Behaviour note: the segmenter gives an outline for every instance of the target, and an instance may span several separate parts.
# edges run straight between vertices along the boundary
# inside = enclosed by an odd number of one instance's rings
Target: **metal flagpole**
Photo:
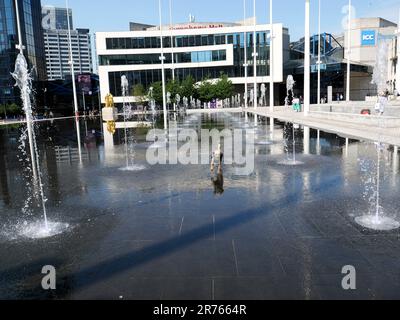
[[[74,109],[77,135],[78,147],[79,159],[81,163],[82,161],[82,154],[81,145],[80,128],[79,117],[78,102],[76,85],[75,80],[74,62],[73,59],[72,43],[71,36],[70,15],[69,14],[69,4],[68,0],[66,0],[67,19],[68,29],[69,54],[69,62],[71,70],[71,77],[73,89]]]
[[[254,107],[256,110],[258,106],[257,97],[258,93],[257,82],[257,55],[258,57],[257,48],[257,43],[256,24],[256,0],[254,0],[253,3],[254,9],[253,7],[254,17],[254,22],[253,41],[253,60],[254,78],[254,82],[253,101]]]
[[[304,114],[307,115],[310,109],[310,73],[311,69],[310,62],[310,0],[305,0],[305,41],[304,64]]]
[[[273,112],[274,110],[274,58],[273,60],[274,54],[274,42],[273,21],[273,0],[270,0],[270,111]]]
[[[166,98],[165,74],[165,62],[164,49],[163,40],[162,19],[162,15],[161,0],[159,0],[159,14],[160,32],[160,36],[161,54],[160,58],[161,62],[162,78],[162,83],[163,103],[164,123],[164,130],[167,131],[168,127],[167,113]]]
[[[321,102],[321,0],[319,0],[318,6],[319,4],[318,13],[318,63],[317,61],[318,69],[318,85],[317,83],[318,89],[317,100],[317,104],[320,104]]]
[[[352,5],[351,0],[349,0],[348,17],[348,30],[347,49],[347,72],[346,91],[346,101],[349,102],[350,100],[350,86],[351,66],[350,62],[351,46],[351,23]]]
[[[247,38],[247,31],[245,31],[244,34],[244,66],[243,64],[245,75],[245,107],[247,110],[248,106],[248,64],[247,47],[248,43]],[[243,1],[244,7],[244,18],[245,28],[247,28],[246,17],[246,0]]]

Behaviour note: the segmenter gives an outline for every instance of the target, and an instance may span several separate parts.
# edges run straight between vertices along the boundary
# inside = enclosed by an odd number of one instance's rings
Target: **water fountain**
[[[138,171],[146,169],[141,165],[137,165],[133,164],[135,155],[134,146],[135,142],[133,136],[129,136],[127,126],[127,122],[131,117],[132,109],[131,105],[126,102],[126,99],[129,94],[129,82],[126,76],[122,74],[121,79],[121,87],[123,99],[123,108],[124,124],[125,146],[125,150],[126,166],[119,169],[122,171]]]
[[[400,223],[392,218],[385,216],[384,210],[381,205],[381,195],[380,191],[381,187],[381,158],[385,145],[381,143],[380,138],[379,141],[375,143],[377,150],[377,159],[374,198],[373,210],[366,215],[360,216],[355,219],[356,222],[363,227],[374,230],[383,231],[388,231],[400,228]],[[381,40],[378,45],[376,64],[374,68],[373,77],[373,83],[375,83],[377,87],[377,92],[379,96],[387,90],[388,70],[387,60],[388,54],[388,46],[387,41]],[[384,128],[384,119],[379,120],[379,127]]]
[[[50,237],[56,235],[65,231],[70,226],[67,224],[52,222],[48,220],[46,203],[47,199],[44,192],[44,186],[42,180],[42,174],[40,168],[40,160],[33,122],[32,102],[31,99],[32,91],[31,76],[28,69],[28,64],[23,53],[23,49],[18,6],[18,1],[16,1],[16,7],[19,43],[18,47],[20,51],[17,57],[15,65],[15,70],[12,75],[16,82],[16,86],[20,89],[22,103],[24,112],[26,116],[27,128],[28,135],[23,133],[20,140],[21,144],[20,149],[26,155],[26,139],[29,139],[29,144],[31,156],[31,169],[33,174],[32,181],[33,186],[39,190],[38,195],[42,211],[42,221],[29,222],[25,221],[14,226],[13,230],[18,236],[35,239]],[[22,212],[26,214],[29,209],[29,202],[26,202]]]
[[[285,106],[290,106],[292,103],[293,98],[294,94],[294,91],[293,93],[295,83],[294,79],[292,75],[289,75],[287,78],[286,85],[287,91],[287,95],[285,99]]]
[[[296,155],[296,130],[300,127],[294,123],[292,125],[292,152],[290,155],[290,149],[286,142],[285,141],[285,146],[287,157],[285,160],[278,162],[278,164],[283,165],[294,166],[301,165],[304,163],[302,162],[297,160]]]

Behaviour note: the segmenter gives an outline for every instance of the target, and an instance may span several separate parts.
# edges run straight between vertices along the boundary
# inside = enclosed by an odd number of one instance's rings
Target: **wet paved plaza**
[[[233,165],[223,165],[223,183],[212,180],[209,165],[148,165],[145,155],[150,143],[135,131],[134,163],[146,167],[140,171],[120,171],[125,163],[125,147],[118,143],[113,150],[106,150],[99,142],[85,147],[82,164],[74,157],[62,158],[55,147],[73,146],[74,134],[66,123],[41,124],[40,132],[47,132],[39,142],[41,164],[50,221],[65,223],[69,226],[66,232],[46,239],[28,239],[18,233],[24,225],[41,219],[41,209],[33,198],[29,212],[20,211],[29,193],[23,171],[24,161],[18,161],[18,129],[2,127],[0,134],[0,298],[111,299],[322,299],[400,299],[400,235],[398,230],[385,232],[364,229],[355,223],[355,218],[371,211],[370,185],[375,175],[376,146],[371,142],[350,141],[348,147],[344,138],[322,132],[318,145],[316,131],[311,129],[309,152],[305,152],[302,128],[297,129],[295,135],[297,158],[303,164],[295,166],[286,166],[279,163],[289,157],[292,149],[291,124],[277,123],[271,135],[269,126],[259,122],[256,140],[255,171],[247,176],[240,176]],[[381,166],[381,202],[384,213],[400,221],[400,176],[392,148],[386,145]],[[178,121],[178,126],[204,128],[242,128],[246,121],[239,115],[220,114],[212,116],[193,115]],[[41,289],[41,270],[44,265],[53,265],[57,271],[57,290],[50,292]],[[357,290],[342,290],[342,267],[353,265],[357,272]],[[81,130],[99,128],[98,120],[81,124]],[[115,139],[123,141],[121,130]]]

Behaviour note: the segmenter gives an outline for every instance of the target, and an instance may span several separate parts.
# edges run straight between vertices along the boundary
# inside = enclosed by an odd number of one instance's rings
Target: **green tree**
[[[1,117],[5,117],[5,115],[9,116],[13,116],[22,114],[22,108],[16,104],[14,103],[10,104],[4,104],[0,105],[0,115]]]
[[[142,97],[146,95],[144,86],[142,84],[138,84],[133,87],[132,93],[134,97]]]
[[[162,82],[156,82],[154,83],[149,86],[153,88],[153,99],[155,100],[156,104],[161,105],[163,104],[163,97]]]
[[[132,94],[136,99],[137,102],[143,105],[146,100],[146,94],[144,86],[142,84],[138,84],[134,86],[132,90]]]
[[[220,79],[215,83],[214,94],[215,92],[215,97],[221,100],[225,99],[230,98],[233,96],[234,92],[234,87],[232,83],[229,79],[227,75],[221,75]]]
[[[191,96],[196,97],[197,95],[197,93],[195,88],[195,84],[196,82],[194,78],[190,75],[189,74],[182,82],[180,88],[180,94],[182,98],[185,97],[190,98]]]
[[[203,80],[199,85],[197,90],[198,92],[199,99],[203,102],[209,103],[208,102],[215,98],[215,86],[211,81],[207,79],[208,80]]]
[[[171,99],[172,103],[173,103],[177,102],[175,100],[177,94],[181,94],[181,87],[179,81],[180,80],[172,80],[172,79],[168,81],[166,85],[166,91],[171,93]]]

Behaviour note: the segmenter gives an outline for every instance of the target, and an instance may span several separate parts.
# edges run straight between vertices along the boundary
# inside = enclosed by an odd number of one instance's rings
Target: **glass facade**
[[[0,103],[15,102],[19,94],[14,86],[14,82],[10,74],[14,69],[15,60],[18,53],[15,46],[18,42],[16,17],[14,0],[0,0]],[[41,0],[18,0],[19,6],[22,33],[23,37],[22,41],[25,47],[24,52],[29,64],[30,68],[33,68],[33,76],[34,80],[46,80],[45,58],[43,36],[43,32],[41,24]]]
[[[253,33],[247,33],[247,38],[245,42],[245,33],[237,33],[233,34],[199,35],[193,36],[179,36],[173,37],[174,48],[210,46],[228,44],[233,44],[233,65],[220,67],[186,68],[179,68],[179,64],[175,66],[175,74],[181,81],[189,75],[193,76],[196,81],[200,81],[206,78],[218,78],[222,73],[227,75],[231,78],[243,78],[245,75],[245,70],[243,66],[247,60],[248,68],[248,76],[253,77]],[[115,96],[120,96],[120,77],[125,74],[128,78],[131,86],[140,83],[148,88],[150,84],[157,81],[161,81],[161,70],[145,70],[141,71],[115,72],[109,72],[110,92]],[[111,50],[132,49],[160,48],[160,38],[152,37],[146,38],[110,38],[106,39],[107,49]],[[132,55],[114,56],[112,55],[100,57],[100,65],[161,64],[159,58],[159,54],[137,55],[131,54]],[[257,61],[257,76],[269,76],[269,64],[270,48],[269,31],[256,33],[256,48],[258,54]],[[208,51],[181,53],[174,54],[176,63],[188,63],[222,61],[226,60],[226,50],[214,50]],[[163,41],[166,48],[171,47],[171,37],[164,37]],[[171,70],[167,68],[166,77],[167,81],[172,78]],[[166,63],[171,63],[171,55],[166,54]],[[247,47],[247,57],[244,56],[244,48],[246,42]]]
[[[99,61],[101,66],[108,65],[133,65],[142,64],[146,65],[157,64],[161,64],[159,54],[134,54],[130,55],[103,55],[99,56]],[[174,63],[194,63],[207,62],[226,61],[226,50],[214,50],[212,51],[205,51],[182,53],[174,53]],[[165,58],[165,63],[172,63],[172,54],[164,54],[166,59]]]

